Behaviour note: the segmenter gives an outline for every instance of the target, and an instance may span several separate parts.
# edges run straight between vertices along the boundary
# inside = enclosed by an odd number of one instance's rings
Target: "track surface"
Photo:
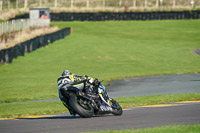
[[[200,74],[182,74],[178,75],[169,75],[142,77],[134,78],[130,78],[121,80],[117,80],[110,82],[110,84],[107,88],[108,91],[111,97],[119,97],[138,96],[154,95],[165,94],[171,94],[190,93],[200,93]]]
[[[179,75],[172,75],[152,76],[146,77],[130,78],[119,80],[117,80],[110,82],[109,86],[105,87],[111,97],[122,97],[141,96],[151,95],[170,94],[190,93],[200,93],[200,74],[183,74]],[[54,98],[56,99],[49,99],[33,101],[19,102],[10,103],[6,103],[4,104],[9,104],[38,102],[42,102],[55,101],[59,100],[59,98]]]
[[[186,124],[191,124],[200,123],[200,102],[196,102],[198,103],[180,104],[174,106],[156,107],[142,107],[132,108],[124,111],[123,115],[121,116],[106,115],[104,116],[85,119],[78,117],[71,117],[69,113],[63,114],[57,114],[54,116],[44,116],[40,118],[23,118],[15,120],[0,120],[0,133],[54,133],[60,133],[77,132],[98,130],[115,129],[132,129],[145,128],[159,126],[163,125]],[[137,78],[131,79],[127,79],[116,81],[111,82],[108,88],[109,93],[112,97],[135,96],[166,94],[187,93],[191,93],[200,92],[200,74],[185,74],[183,75],[177,75],[157,76]]]
[[[123,116],[119,116],[107,115],[102,117],[84,118],[77,117],[73,118],[68,113],[55,116],[55,117],[31,118],[23,118],[19,120],[8,120],[0,121],[0,125],[1,133],[45,133],[60,133],[79,132],[88,131],[114,129],[130,129],[147,128],[164,125],[185,124],[191,124],[200,123],[200,103],[194,103],[192,104],[188,104],[175,106],[157,107],[144,107],[132,108],[129,110],[124,110]]]

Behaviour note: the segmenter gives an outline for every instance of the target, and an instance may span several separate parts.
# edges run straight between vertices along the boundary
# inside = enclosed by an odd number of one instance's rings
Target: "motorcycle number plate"
[[[100,108],[101,111],[112,111],[112,108],[108,106],[101,105]]]

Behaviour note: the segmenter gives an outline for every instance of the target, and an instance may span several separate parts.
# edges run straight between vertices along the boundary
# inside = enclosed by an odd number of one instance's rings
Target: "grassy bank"
[[[42,102],[28,103],[8,104],[0,104],[0,118],[13,117],[19,117],[29,115],[47,114],[51,114],[67,112],[69,111],[64,107],[60,101],[53,101],[51,102]],[[200,93],[193,93],[191,94],[187,94],[169,95],[165,95],[145,96],[132,97],[120,98],[115,98],[115,100],[119,102],[119,103],[123,108],[130,107],[135,107],[148,105],[157,104],[167,103],[171,103],[189,100],[200,100]]]
[[[200,20],[166,20],[164,21],[116,21],[94,22],[53,22],[52,24],[61,28],[68,27],[72,27],[73,31],[71,35],[36,51],[27,54],[23,57],[19,57],[13,61],[13,63],[0,66],[0,102],[2,107],[4,102],[5,103],[17,102],[53,98],[58,98],[56,80],[64,69],[68,69],[79,75],[86,74],[93,77],[96,77],[107,82],[114,79],[129,77],[168,74],[193,73],[200,73],[200,56],[194,53],[193,49],[200,49],[200,24],[199,26]],[[53,104],[50,108],[54,108]],[[26,107],[21,108],[25,109]]]
[[[46,47],[25,55],[25,57],[19,57],[11,64],[0,66],[0,103],[34,100],[52,98],[58,97],[56,80],[64,69],[68,69],[79,75],[86,74],[98,78],[107,82],[114,79],[137,76],[155,75],[166,74],[195,73],[200,72],[200,57],[192,51],[193,49],[200,48],[200,29],[199,20],[186,20],[172,21],[166,20],[168,21],[117,21],[95,22],[55,22],[52,24],[63,28],[71,26],[74,30],[70,36],[55,42]]]
[[[88,133],[199,133],[200,131],[200,124],[197,124],[193,125],[180,125],[168,126],[164,126],[152,128],[141,129],[133,130],[109,130],[103,131],[87,132]]]

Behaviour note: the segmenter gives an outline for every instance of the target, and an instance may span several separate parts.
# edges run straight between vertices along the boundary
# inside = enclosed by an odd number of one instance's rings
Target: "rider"
[[[68,107],[69,99],[71,95],[70,91],[76,91],[84,89],[86,93],[96,93],[95,89],[89,87],[88,86],[86,90],[86,84],[90,84],[94,86],[98,86],[99,84],[99,83],[98,79],[96,79],[86,76],[87,75],[82,76],[78,76],[74,74],[72,74],[69,70],[65,70],[62,72],[62,76],[58,78],[57,82],[58,84],[58,91],[60,100],[62,101],[65,106],[69,110],[71,114],[76,114]]]

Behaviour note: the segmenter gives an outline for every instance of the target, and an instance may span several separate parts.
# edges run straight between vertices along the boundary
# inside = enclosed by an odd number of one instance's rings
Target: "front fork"
[[[105,91],[104,96],[102,95],[104,94],[99,93],[99,95],[102,100],[106,105],[111,106],[110,99],[111,101],[111,99]]]

